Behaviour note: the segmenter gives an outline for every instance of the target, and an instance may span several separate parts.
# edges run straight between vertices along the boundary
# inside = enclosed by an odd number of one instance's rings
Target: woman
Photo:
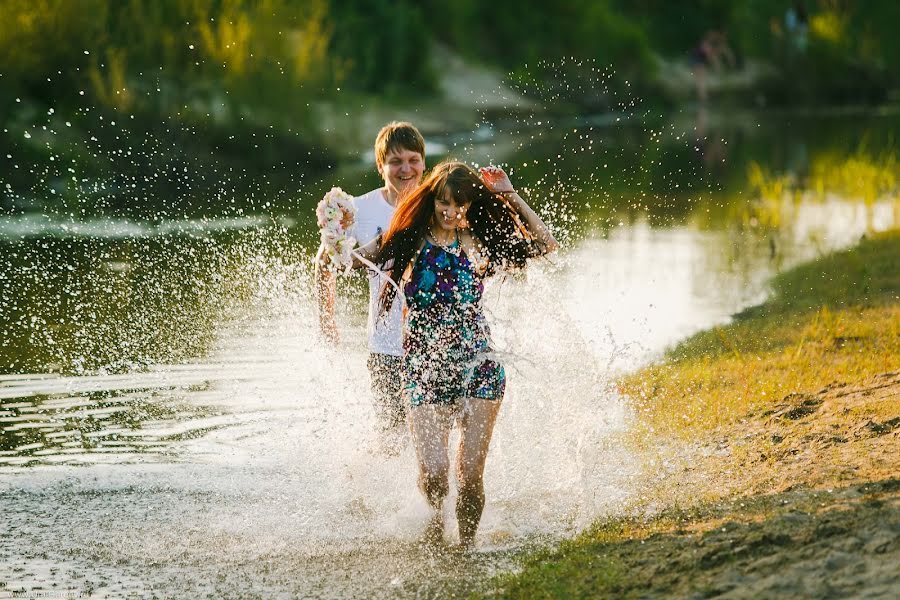
[[[402,393],[410,408],[409,424],[420,468],[419,485],[436,514],[430,529],[433,535],[442,534],[441,507],[448,492],[449,434],[455,419],[460,426],[460,439],[457,457],[458,497],[456,507],[461,545],[472,545],[484,505],[483,474],[488,447],[505,388],[504,367],[491,356],[489,334],[481,304],[484,279],[499,270],[523,268],[527,259],[553,251],[559,246],[547,227],[519,195],[502,169],[494,167],[481,168],[481,175],[461,162],[446,162],[437,166],[419,187],[401,201],[373,259],[390,273],[399,286],[384,285],[381,295],[381,314],[387,314],[401,289],[405,303],[404,352],[401,365]]]

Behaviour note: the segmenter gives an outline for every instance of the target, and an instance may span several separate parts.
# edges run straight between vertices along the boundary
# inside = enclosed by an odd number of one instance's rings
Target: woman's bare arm
[[[500,167],[485,167],[480,170],[484,181],[490,190],[504,197],[522,218],[541,249],[541,254],[546,254],[555,251],[559,248],[559,244],[548,227],[543,221],[527,203],[515,190],[507,174]]]

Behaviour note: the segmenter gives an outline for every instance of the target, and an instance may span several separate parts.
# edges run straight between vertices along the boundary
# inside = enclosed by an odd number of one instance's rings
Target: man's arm
[[[380,247],[381,235],[378,236],[362,246],[355,248],[352,258],[352,269],[369,268],[369,265],[361,261],[360,257],[366,261],[370,262],[374,262]]]
[[[324,245],[320,245],[314,261],[314,267],[315,293],[317,305],[320,330],[325,339],[333,343],[338,343],[340,339],[335,320],[335,305],[336,287],[335,274],[328,269],[328,258],[324,250]]]

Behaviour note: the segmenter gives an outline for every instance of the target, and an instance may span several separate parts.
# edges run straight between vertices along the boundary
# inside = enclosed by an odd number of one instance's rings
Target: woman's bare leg
[[[501,405],[500,401],[471,398],[463,399],[464,408],[460,425],[460,441],[457,459],[457,475],[459,490],[456,506],[456,510],[461,544],[467,547],[472,545],[481,517],[485,501],[483,481],[483,474],[488,450],[495,422]]]
[[[449,454],[449,435],[452,424],[451,413],[448,406],[426,405],[414,406],[409,413],[409,422],[412,439],[419,465],[419,486],[432,508],[439,512],[448,492]]]

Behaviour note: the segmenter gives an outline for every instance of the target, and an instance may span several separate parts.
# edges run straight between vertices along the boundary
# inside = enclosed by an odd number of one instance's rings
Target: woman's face
[[[443,194],[439,196],[435,197],[434,208],[434,212],[432,220],[433,224],[444,230],[451,231],[464,224],[466,213],[472,203],[468,202],[459,203],[448,186],[444,188]]]

